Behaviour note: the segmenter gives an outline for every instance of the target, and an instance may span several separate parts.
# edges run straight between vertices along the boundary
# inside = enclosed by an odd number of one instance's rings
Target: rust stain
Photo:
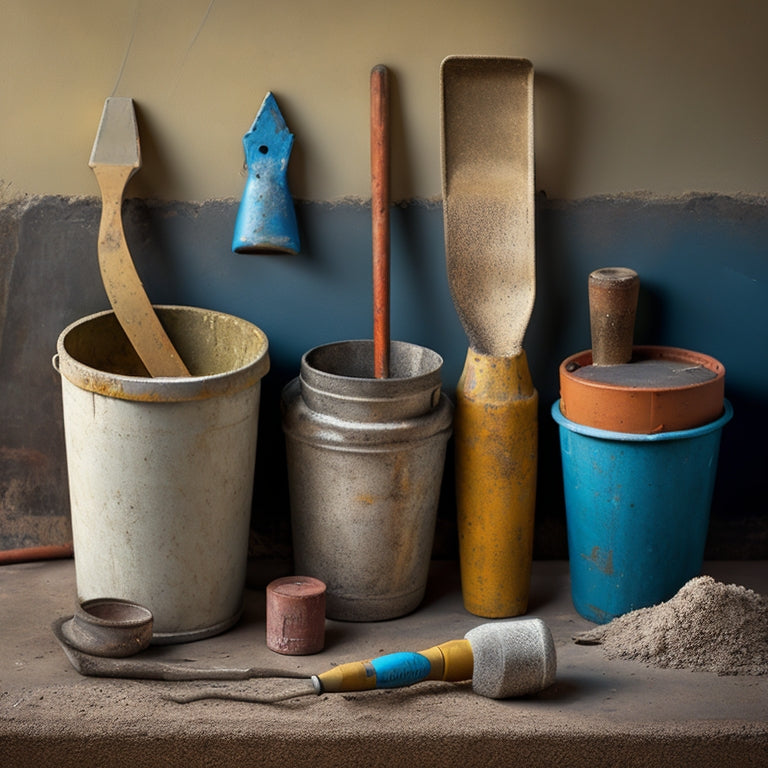
[[[611,549],[603,553],[599,546],[594,546],[589,556],[583,553],[581,555],[582,558],[590,562],[605,575],[613,575],[614,571],[613,564],[613,554]]]
[[[0,462],[16,463],[36,469],[44,469],[48,462],[48,456],[40,451],[34,449],[22,448],[10,448],[6,446],[0,446]]]

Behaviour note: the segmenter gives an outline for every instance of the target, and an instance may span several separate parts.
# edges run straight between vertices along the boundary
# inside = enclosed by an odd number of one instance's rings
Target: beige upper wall
[[[251,0],[0,0],[0,198],[24,194],[97,195],[97,187],[87,162],[106,96],[133,96],[139,110],[144,167],[130,185],[130,195],[187,200],[239,197],[244,183],[242,134],[248,129],[266,92],[272,89],[296,141],[288,176],[295,198],[318,200],[369,196],[368,72],[377,62],[389,65],[394,77],[393,197],[435,198],[440,194],[439,63],[449,54],[489,54],[527,57],[536,67],[537,187],[556,199],[642,191],[668,196],[693,191],[760,194],[768,193],[768,45],[768,3],[763,0],[425,0],[281,0],[273,3]]]

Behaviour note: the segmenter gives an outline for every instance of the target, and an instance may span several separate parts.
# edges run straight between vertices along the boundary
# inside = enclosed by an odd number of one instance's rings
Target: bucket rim
[[[416,381],[423,380],[428,387],[435,381],[441,384],[441,376],[444,359],[439,353],[428,347],[407,341],[395,340],[390,340],[390,346],[426,352],[434,358],[434,367],[422,373],[412,376],[395,376],[391,375],[385,378],[377,378],[373,376],[350,376],[331,372],[318,368],[311,364],[310,358],[320,352],[334,348],[352,347],[356,345],[373,348],[374,343],[373,339],[346,339],[317,345],[304,352],[301,358],[301,372],[305,377],[342,382],[351,380],[356,382],[358,386],[373,386],[379,388],[388,386],[395,387],[405,382],[412,384]]]
[[[728,399],[723,398],[723,413],[716,419],[706,424],[688,429],[664,432],[650,433],[636,433],[605,430],[585,425],[572,421],[563,415],[560,408],[561,398],[554,402],[551,407],[551,415],[559,426],[581,435],[600,439],[627,442],[657,442],[693,438],[721,429],[733,417],[733,408]]]
[[[248,326],[256,331],[263,347],[258,357],[236,368],[213,374],[183,377],[162,377],[138,376],[115,373],[91,366],[73,357],[65,348],[65,340],[70,333],[79,327],[115,313],[111,308],[81,317],[67,325],[58,336],[53,364],[57,372],[78,388],[118,399],[148,402],[175,402],[201,400],[226,394],[231,394],[257,384],[268,372],[270,367],[268,338],[263,330],[249,321],[229,313],[194,306],[154,304],[154,310],[180,310],[196,314],[209,313],[230,319],[243,326]],[[158,391],[159,384],[162,388],[162,395]]]

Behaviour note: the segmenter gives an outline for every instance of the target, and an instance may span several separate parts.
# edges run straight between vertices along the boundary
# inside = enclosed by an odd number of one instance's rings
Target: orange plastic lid
[[[715,420],[723,413],[725,367],[718,361],[707,355],[679,348],[656,346],[634,346],[631,362],[618,365],[595,366],[592,362],[592,350],[585,350],[565,359],[559,367],[561,411],[566,418],[580,424],[610,431],[647,434],[696,428]]]

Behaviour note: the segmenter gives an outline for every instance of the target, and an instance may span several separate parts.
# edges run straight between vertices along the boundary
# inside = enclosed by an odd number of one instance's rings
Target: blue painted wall
[[[536,551],[538,557],[565,557],[565,532],[557,432],[547,411],[558,395],[557,368],[563,357],[590,346],[586,288],[589,271],[602,266],[630,266],[639,272],[642,284],[635,342],[685,347],[713,355],[726,365],[726,392],[736,411],[724,432],[708,554],[715,557],[768,557],[768,520],[766,515],[768,399],[768,204],[765,200],[696,196],[670,200],[638,198],[599,198],[563,203],[540,197],[537,210],[537,300],[525,342],[533,377],[541,397],[539,492]],[[153,302],[196,305],[233,313],[258,324],[269,336],[272,370],[264,381],[257,476],[259,494],[253,520],[263,554],[286,554],[288,515],[279,403],[280,388],[297,374],[301,355],[318,343],[372,336],[370,214],[363,204],[299,203],[297,209],[303,248],[299,256],[234,255],[230,250],[237,202],[159,203],[131,200],[125,206],[125,230],[137,266]],[[108,306],[98,273],[96,243],[100,205],[96,199],[39,198],[0,215],[4,323],[0,353],[0,421],[3,425],[0,484],[3,505],[2,548],[38,543],[58,534],[39,524],[41,517],[67,519],[67,498],[58,379],[49,364],[59,332],[71,321]],[[454,311],[445,274],[441,207],[417,202],[392,209],[392,337],[436,349],[444,358],[444,385],[450,394],[460,374],[467,341]],[[435,551],[442,556],[454,553],[452,467],[449,459]]]

